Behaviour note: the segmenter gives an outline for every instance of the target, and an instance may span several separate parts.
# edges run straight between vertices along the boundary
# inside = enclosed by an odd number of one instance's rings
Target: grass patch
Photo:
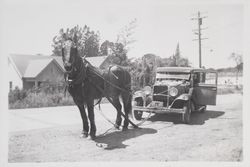
[[[233,85],[218,85],[217,93],[218,95],[229,94],[237,94],[235,93],[243,94],[243,86],[241,85],[237,86]]]
[[[65,97],[64,92],[64,85],[45,85],[45,86],[38,88],[40,89],[24,90],[20,90],[17,88],[14,90],[9,92],[9,108],[12,109],[32,108],[45,107],[61,106],[70,105],[74,105],[74,103],[72,97],[67,93]]]

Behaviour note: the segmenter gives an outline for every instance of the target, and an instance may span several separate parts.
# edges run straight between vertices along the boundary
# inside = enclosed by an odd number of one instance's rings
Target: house
[[[64,69],[62,59],[61,57],[57,56],[34,55],[28,55],[12,54],[8,56],[9,78],[9,89],[11,90],[17,87],[20,89],[29,89],[33,87],[38,87],[43,83],[53,82],[54,83],[60,82],[64,80]],[[93,66],[101,68],[107,64],[106,61],[107,56],[101,56],[97,57],[92,57],[86,58]]]
[[[16,87],[20,88],[21,89],[29,89],[35,86],[36,87],[40,86],[42,82],[54,82],[63,81],[64,70],[60,64],[53,58],[48,56],[38,55],[24,55],[12,54],[8,57],[9,75],[9,86],[10,90],[11,90]]]

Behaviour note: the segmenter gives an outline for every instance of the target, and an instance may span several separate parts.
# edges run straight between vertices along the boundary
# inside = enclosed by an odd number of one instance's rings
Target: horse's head
[[[62,58],[65,70],[67,71],[71,71],[73,68],[77,54],[78,53],[77,50],[76,44],[73,40],[69,39],[68,39],[63,43],[62,50]]]
[[[78,55],[78,51],[76,43],[77,43],[76,36],[76,34],[73,39],[66,39],[62,46],[62,58],[64,67],[66,71],[65,76],[66,81],[70,83],[71,84],[73,80],[74,85],[75,84],[82,82],[86,77],[86,69],[87,69],[84,62],[85,60],[85,56],[83,59]]]

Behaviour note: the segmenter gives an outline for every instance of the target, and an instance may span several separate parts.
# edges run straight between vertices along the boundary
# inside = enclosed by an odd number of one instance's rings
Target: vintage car
[[[197,111],[204,112],[207,105],[216,105],[217,85],[217,72],[213,70],[208,70],[200,68],[182,67],[158,67],[156,71],[156,76],[154,85],[152,87],[148,86],[145,87],[141,90],[134,93],[133,100],[133,115],[136,120],[141,120],[143,112],[150,112],[159,114],[170,113],[177,113],[181,114],[181,119],[183,122],[188,124],[190,121],[190,116],[192,112]]]

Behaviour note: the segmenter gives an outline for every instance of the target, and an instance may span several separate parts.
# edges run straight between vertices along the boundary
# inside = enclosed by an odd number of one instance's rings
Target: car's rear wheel
[[[201,112],[205,112],[207,108],[207,106],[205,105],[203,106],[201,106],[200,111]]]
[[[139,120],[143,119],[142,118],[143,112],[142,111],[134,110],[133,111],[133,115],[134,119]],[[143,102],[142,99],[139,99],[135,100],[135,101],[134,105],[137,106],[143,106]]]
[[[183,108],[184,112],[182,115],[182,122],[186,124],[189,124],[190,123],[190,119],[191,111],[190,103],[186,103],[188,104],[185,104]]]

